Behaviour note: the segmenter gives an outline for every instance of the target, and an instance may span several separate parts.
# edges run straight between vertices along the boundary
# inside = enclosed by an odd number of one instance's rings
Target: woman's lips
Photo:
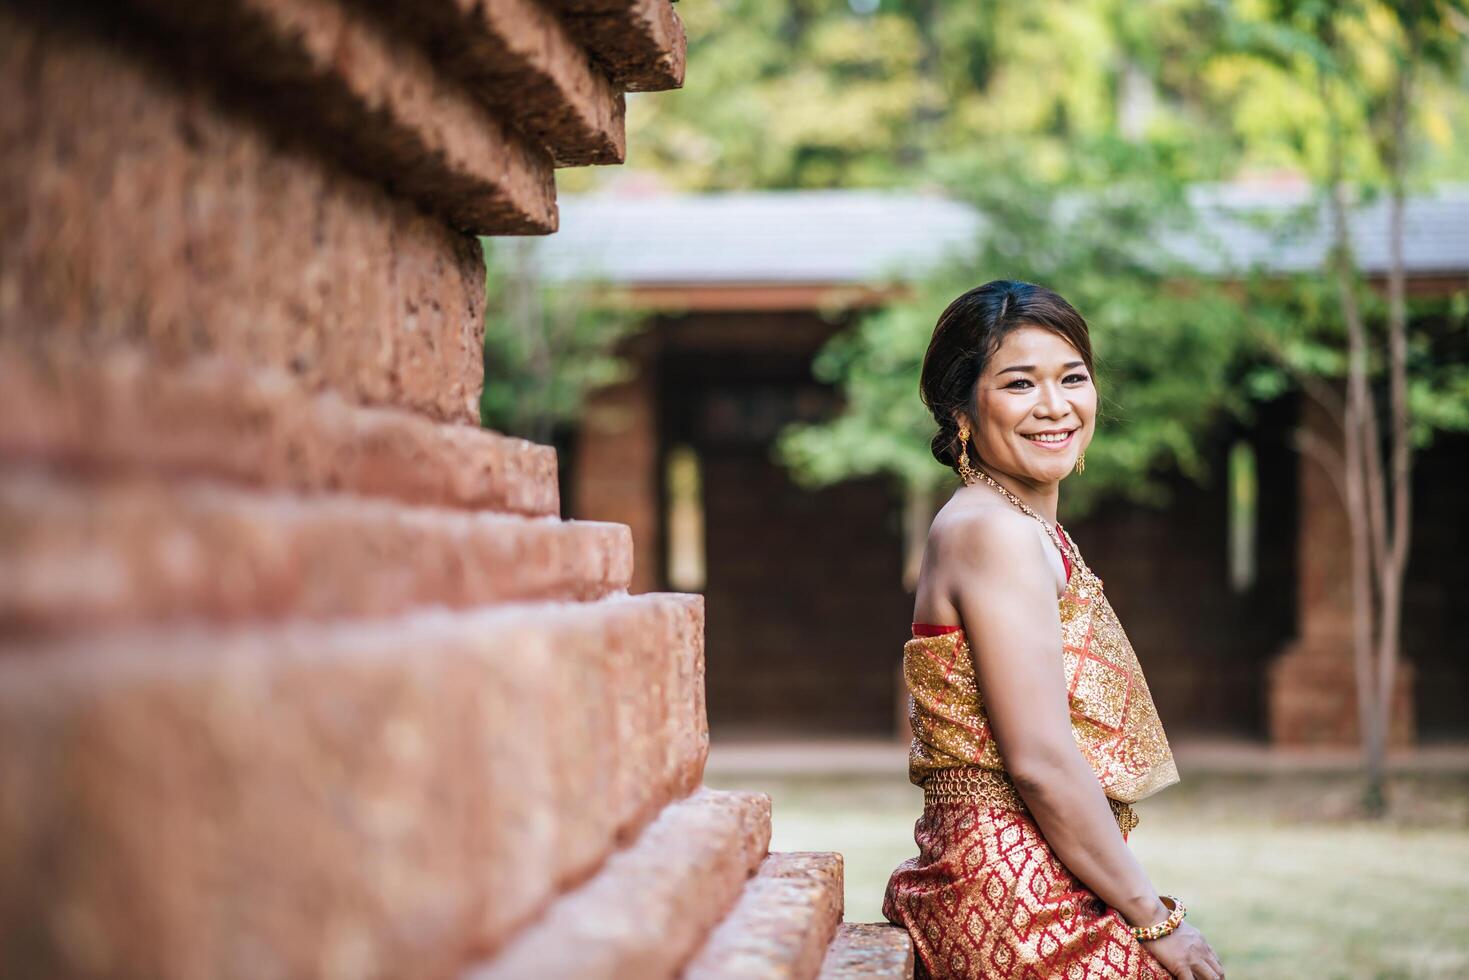
[[[1059,450],[1067,448],[1073,440],[1076,429],[1065,431],[1064,436],[1059,436],[1055,433],[1022,434],[1033,444],[1047,450]]]

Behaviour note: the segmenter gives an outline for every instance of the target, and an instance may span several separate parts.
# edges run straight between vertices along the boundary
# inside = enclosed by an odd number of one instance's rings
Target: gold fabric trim
[[[1061,657],[1073,738],[1109,798],[1134,803],[1180,780],[1179,774],[1138,659],[1097,578],[1073,547],[1070,552],[1074,566],[1065,592],[1058,601],[1062,646]],[[966,634],[961,630],[911,637],[903,647],[903,673],[909,693],[909,716],[913,735],[908,765],[910,781],[919,785],[930,772],[952,767],[1007,768],[990,727]]]
[[[972,767],[951,767],[933,771],[922,781],[925,805],[933,803],[979,803],[1015,812],[1029,812],[1011,777],[1002,770]],[[1107,797],[1108,802],[1120,831],[1127,836],[1138,824],[1140,820],[1131,804]]]

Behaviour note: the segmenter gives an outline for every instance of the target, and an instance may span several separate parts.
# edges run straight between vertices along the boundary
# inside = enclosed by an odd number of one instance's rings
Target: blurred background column
[[[1348,747],[1360,744],[1353,657],[1352,614],[1351,537],[1346,510],[1329,474],[1314,460],[1306,457],[1299,466],[1298,580],[1297,581],[1299,635],[1269,667],[1267,696],[1271,740],[1279,745],[1334,745]],[[1398,664],[1389,744],[1402,746],[1414,741],[1413,663],[1404,657]],[[1315,438],[1340,450],[1341,432],[1325,411],[1309,398],[1301,398],[1301,425]]]

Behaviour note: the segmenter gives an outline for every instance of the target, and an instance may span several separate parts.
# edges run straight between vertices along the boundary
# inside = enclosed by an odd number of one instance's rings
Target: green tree
[[[1366,779],[1364,798],[1369,814],[1385,811],[1385,753],[1399,658],[1403,591],[1411,533],[1412,449],[1437,427],[1461,427],[1469,409],[1469,366],[1461,362],[1435,367],[1432,332],[1410,328],[1403,254],[1403,212],[1416,140],[1411,121],[1416,92],[1432,74],[1461,79],[1469,8],[1460,0],[1406,0],[1328,4],[1318,0],[1278,0],[1233,24],[1234,49],[1278,71],[1299,88],[1303,103],[1314,97],[1314,113],[1303,113],[1302,144],[1315,147],[1310,162],[1329,214],[1331,245],[1325,274],[1334,294],[1325,321],[1307,316],[1262,318],[1255,333],[1300,390],[1318,404],[1335,429],[1328,437],[1304,432],[1301,448],[1330,475],[1347,514],[1351,537],[1354,665]],[[1385,316],[1378,298],[1365,290],[1349,232],[1350,195],[1371,197],[1383,185],[1389,197],[1390,256]],[[1440,408],[1414,422],[1414,405]],[[1320,290],[1302,293],[1321,309]]]
[[[1200,149],[1189,158],[1197,176],[1214,176],[1239,153],[1224,122],[1232,93],[1199,70],[1225,20],[1210,0],[1157,0],[1141,5],[1123,0],[1075,0],[1038,4],[1025,0],[995,0],[981,4],[944,0],[853,1],[728,0],[684,9],[692,71],[683,90],[629,103],[630,165],[658,171],[678,186],[692,190],[813,187],[910,186],[941,181],[932,164],[986,145],[1024,143],[1040,169],[1059,168],[1072,140],[1110,134],[1188,139]],[[1449,134],[1466,121],[1446,116],[1442,129]],[[599,178],[589,174],[572,178],[587,187]]]
[[[1194,150],[1179,161],[1194,179],[1225,179],[1239,170],[1296,166],[1302,156],[1320,152],[1321,137],[1300,124],[1320,114],[1314,99],[1295,84],[1299,63],[1276,69],[1245,52],[1230,52],[1223,35],[1242,19],[1266,20],[1267,0],[1063,0],[1041,4],[1026,0],[724,0],[680,9],[688,30],[691,70],[684,90],[632,98],[629,105],[630,166],[659,172],[671,183],[687,190],[932,185],[944,183],[943,161],[997,144],[1025,146],[1035,169],[1058,178],[1077,140],[1112,134],[1190,144]],[[1424,178],[1460,177],[1469,170],[1469,99],[1449,77],[1424,77],[1413,98],[1416,127],[1424,139],[1418,158]],[[568,188],[593,187],[604,175],[585,170],[561,175]],[[1371,45],[1374,26],[1369,24],[1353,42]]]
[[[576,419],[587,393],[625,379],[631,368],[614,353],[617,343],[641,327],[644,317],[626,305],[607,284],[586,280],[552,284],[541,281],[534,259],[534,239],[481,239],[488,269],[484,346],[485,381],[480,400],[481,423],[487,428],[550,444],[558,426]]]

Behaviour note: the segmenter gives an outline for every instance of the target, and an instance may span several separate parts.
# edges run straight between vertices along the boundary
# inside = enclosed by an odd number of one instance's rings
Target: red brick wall
[[[633,545],[626,526],[559,521],[555,451],[478,428],[484,271],[475,234],[551,231],[556,223],[552,162],[621,157],[623,87],[668,87],[682,77],[682,34],[666,1],[568,23],[548,4],[482,9],[422,2],[395,28],[369,6],[329,0],[99,3],[65,0],[0,9],[0,798],[0,977],[451,976],[503,947],[701,780],[706,748],[701,600],[693,596],[627,596]],[[662,849],[746,854],[687,880],[692,922],[706,924],[730,906],[769,838],[768,799],[700,799]],[[688,959],[704,934],[695,927],[657,948],[662,958]]]

